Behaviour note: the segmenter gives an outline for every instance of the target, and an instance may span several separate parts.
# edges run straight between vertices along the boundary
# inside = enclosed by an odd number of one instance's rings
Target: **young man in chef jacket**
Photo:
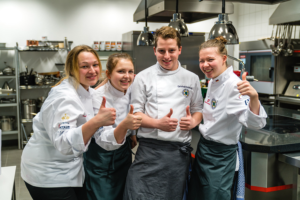
[[[181,53],[182,49],[179,33],[173,28],[166,26],[156,31],[154,53],[157,59],[157,63],[140,72],[135,78],[132,88],[132,98],[131,103],[134,107],[134,113],[142,116],[142,124],[138,132],[139,146],[134,161],[129,170],[126,183],[124,195],[124,200],[135,199],[163,199],[182,200],[189,166],[191,160],[190,153],[193,149],[190,147],[191,137],[191,129],[198,125],[202,119],[203,98],[202,97],[199,79],[197,75],[181,67],[178,57]]]

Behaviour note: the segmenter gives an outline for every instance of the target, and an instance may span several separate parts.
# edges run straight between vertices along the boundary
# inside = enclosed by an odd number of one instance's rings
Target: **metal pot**
[[[23,110],[23,119],[32,119],[33,117],[34,116],[30,113],[36,113],[36,100],[34,99],[24,99],[26,100],[22,100]]]
[[[42,75],[36,74],[35,77],[35,84],[39,85],[43,85],[44,76]]]
[[[3,75],[14,75],[14,73],[15,69],[11,67],[7,66],[9,67],[5,67],[2,72],[3,72]]]
[[[1,127],[2,131],[10,131],[14,130],[14,126],[15,118],[14,116],[2,116],[0,117]]]

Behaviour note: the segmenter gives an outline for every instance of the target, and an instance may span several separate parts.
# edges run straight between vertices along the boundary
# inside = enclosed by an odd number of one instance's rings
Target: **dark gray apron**
[[[134,161],[129,169],[124,192],[123,200],[182,200],[184,192],[186,181],[188,174],[188,170],[191,159],[191,155],[192,147],[190,147],[190,143],[186,143],[163,141],[153,139],[139,138],[139,146]]]
[[[193,165],[188,197],[189,200],[231,200],[231,191],[232,183],[234,178],[236,163],[236,155],[237,145],[227,145],[219,143],[213,141],[209,141],[201,137],[200,141],[199,141],[194,163]]]
[[[88,200],[122,200],[126,179],[127,173],[130,166],[132,162],[132,154],[130,144],[131,139],[127,136],[125,144],[118,149],[113,151],[108,151],[96,144],[93,138],[88,150],[84,155],[85,179],[86,188],[87,192]]]

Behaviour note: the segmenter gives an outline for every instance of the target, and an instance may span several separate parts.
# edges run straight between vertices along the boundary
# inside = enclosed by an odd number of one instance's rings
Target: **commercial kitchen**
[[[149,0],[37,0],[0,0],[0,7],[0,122],[1,169],[0,174],[0,200],[10,199],[27,200],[32,199],[20,175],[20,161],[23,150],[33,134],[32,121],[41,108],[51,89],[63,76],[64,67],[68,53],[75,46],[83,44],[91,46],[98,53],[102,66],[102,74],[95,87],[105,79],[106,62],[110,54],[121,52],[128,53],[133,59],[135,74],[156,63],[152,41],[156,30],[163,26],[172,26],[181,33],[182,52],[178,59],[183,67],[199,76],[204,100],[209,79],[203,74],[199,67],[199,45],[218,34],[227,37],[228,65],[232,65],[238,77],[244,71],[248,72],[247,79],[258,92],[260,101],[268,115],[266,126],[259,131],[244,127],[240,134],[240,141],[242,145],[245,180],[245,200],[300,200],[300,0]],[[197,144],[201,135],[197,126],[192,131],[192,155],[196,154]]]

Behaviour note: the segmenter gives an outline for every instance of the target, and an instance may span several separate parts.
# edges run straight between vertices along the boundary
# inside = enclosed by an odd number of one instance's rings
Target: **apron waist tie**
[[[168,150],[178,150],[183,153],[186,154],[190,154],[193,150],[193,149],[190,144],[190,143],[175,142],[169,141],[164,141],[147,138],[141,138],[139,139],[140,145],[142,145],[147,146],[152,148],[154,147],[163,149]]]

